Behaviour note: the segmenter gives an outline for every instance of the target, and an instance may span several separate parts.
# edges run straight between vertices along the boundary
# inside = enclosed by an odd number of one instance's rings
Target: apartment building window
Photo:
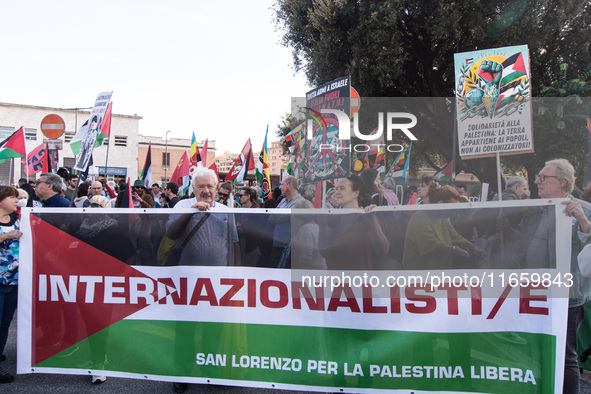
[[[36,140],[37,138],[37,133],[36,129],[33,129],[25,128],[25,139],[28,140]]]
[[[66,131],[65,134],[65,143],[70,143],[73,138],[75,134],[75,132],[70,132]]]
[[[162,152],[162,166],[168,167],[169,165],[170,167],[170,152]]]
[[[115,136],[114,139],[114,145],[117,147],[126,147],[127,145],[127,136]]]
[[[0,140],[2,140],[8,137],[15,131],[13,127],[0,127]]]

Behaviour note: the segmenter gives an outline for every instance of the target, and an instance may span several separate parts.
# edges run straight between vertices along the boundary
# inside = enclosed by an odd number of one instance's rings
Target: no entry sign
[[[60,137],[64,133],[65,129],[65,123],[63,119],[59,116],[55,114],[52,114],[45,116],[41,122],[41,130],[44,136],[50,139],[56,139]]]

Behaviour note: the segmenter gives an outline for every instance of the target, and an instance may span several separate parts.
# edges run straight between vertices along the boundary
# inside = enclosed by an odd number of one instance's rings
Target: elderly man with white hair
[[[193,174],[191,184],[195,197],[179,201],[172,209],[196,209],[204,214],[191,213],[179,215],[172,215],[166,224],[167,236],[175,241],[175,247],[183,249],[179,263],[181,265],[217,266],[240,265],[240,252],[237,233],[233,214],[207,214],[211,212],[230,212],[232,209],[214,201],[217,188],[217,178],[213,170],[202,168],[198,168]],[[198,226],[197,230],[192,232]]]

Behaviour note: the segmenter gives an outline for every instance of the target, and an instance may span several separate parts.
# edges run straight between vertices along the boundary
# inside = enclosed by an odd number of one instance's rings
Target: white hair
[[[193,172],[191,182],[191,187],[194,189],[196,182],[197,178],[206,178],[206,177],[210,178],[214,181],[214,185],[217,189],[218,182],[217,177],[215,171],[212,170],[204,167],[199,167]]]

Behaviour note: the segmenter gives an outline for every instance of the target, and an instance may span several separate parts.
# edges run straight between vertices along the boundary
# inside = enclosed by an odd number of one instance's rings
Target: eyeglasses
[[[225,198],[229,197],[229,194],[222,193],[218,192],[218,195],[223,198]]]
[[[92,190],[102,190],[102,187],[91,187]]]
[[[139,189],[143,190],[146,188],[142,186],[134,186],[133,189],[138,189],[139,191]]]
[[[242,197],[246,197],[249,195],[245,194],[241,194],[238,196]]]
[[[558,180],[558,177],[556,176],[540,174],[536,175],[536,180],[538,180],[538,179],[542,182],[543,182],[547,179],[545,178],[557,178]]]

